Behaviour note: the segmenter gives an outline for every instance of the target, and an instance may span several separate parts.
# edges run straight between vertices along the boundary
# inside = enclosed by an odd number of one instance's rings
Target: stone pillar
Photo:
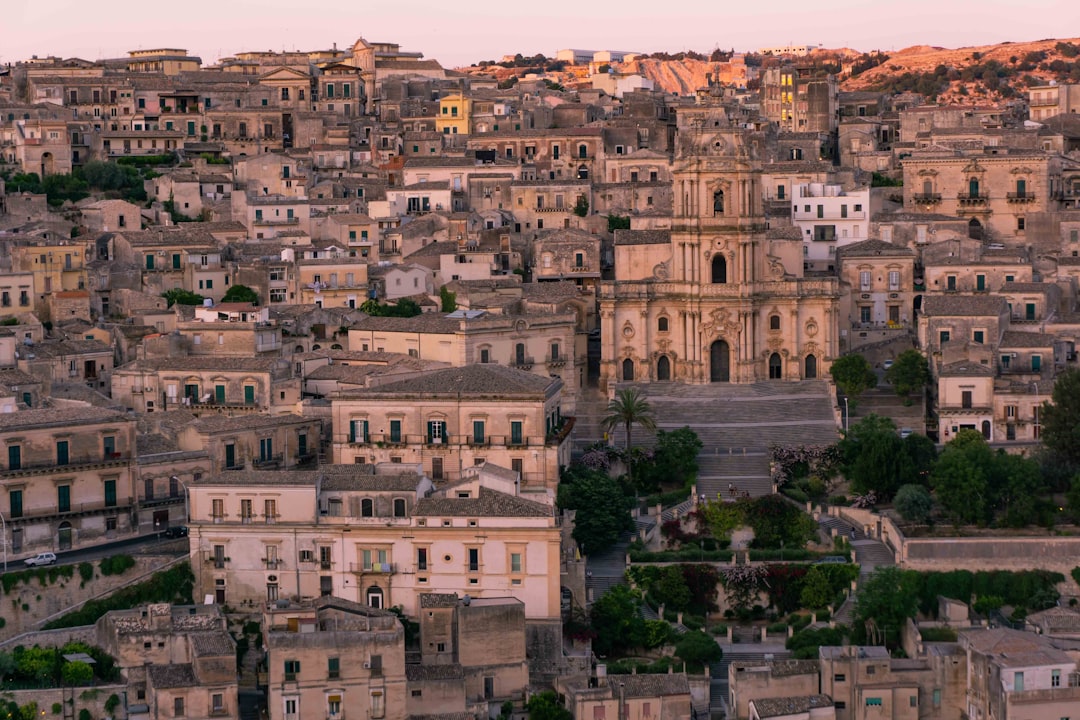
[[[787,628],[787,637],[789,638],[793,637],[794,631],[794,630],[793,626],[789,625]]]
[[[767,635],[768,631],[766,626],[762,626],[760,629],[761,640],[763,643],[767,641]]]
[[[728,645],[733,643],[733,627],[729,624],[726,629],[726,636]]]

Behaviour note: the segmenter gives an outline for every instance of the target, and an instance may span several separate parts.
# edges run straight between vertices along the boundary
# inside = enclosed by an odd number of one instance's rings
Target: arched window
[[[300,345],[296,345],[294,349],[294,353],[303,353],[304,351],[304,347]]]
[[[588,159],[588,149],[586,144],[580,144],[578,147],[578,155],[579,159]]]
[[[372,499],[368,498],[363,498],[361,501],[361,517],[374,517],[374,503]]]
[[[667,317],[660,317],[658,320],[658,332],[668,332],[669,328],[669,322]]]
[[[383,590],[377,586],[372,585],[365,592],[368,606],[373,608],[380,609],[384,607],[384,603]]]
[[[984,420],[981,424],[981,428],[983,436],[987,440],[991,440],[991,424],[989,420]]]
[[[403,498],[395,498],[393,502],[393,511],[394,517],[406,517],[406,500]]]
[[[577,176],[579,180],[585,180],[589,179],[589,172],[586,166],[583,165],[578,168]]]
[[[817,361],[816,356],[811,354],[806,357],[805,364],[804,379],[813,379],[817,378]]]
[[[723,255],[718,253],[712,258],[711,275],[711,280],[713,284],[725,284],[728,282],[727,277],[727,267],[726,260]]]
[[[724,193],[721,189],[713,193],[713,211],[714,215],[722,215],[724,212]]]
[[[769,329],[774,331],[781,330],[781,320],[779,314],[772,314],[769,318]]]
[[[656,369],[656,377],[657,381],[671,381],[671,366],[669,358],[665,355],[663,355],[658,358]]]
[[[634,363],[632,359],[626,357],[622,364],[622,380],[625,382],[630,382],[634,380]]]
[[[969,179],[969,197],[974,198],[978,198],[980,190],[980,184],[978,178],[973,177]]]
[[[929,196],[933,194],[933,180],[923,180],[923,195]]]
[[[515,363],[518,365],[522,365],[526,364],[525,347],[524,343],[517,343],[515,346]]]

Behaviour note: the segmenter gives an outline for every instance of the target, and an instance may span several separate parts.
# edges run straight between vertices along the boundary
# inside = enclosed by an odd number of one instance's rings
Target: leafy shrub
[[[115,555],[101,560],[99,565],[102,576],[118,575],[122,574],[135,565],[135,561],[130,555]]]
[[[782,489],[783,494],[801,503],[809,502],[810,497],[806,493],[799,489],[794,487],[786,487]]]
[[[93,580],[94,575],[94,568],[92,564],[88,562],[83,562],[78,564],[78,571],[80,576],[84,582]]]
[[[788,624],[783,622],[776,622],[778,623],[773,623],[767,626],[767,632],[770,634],[775,634],[786,633],[788,628]]]
[[[92,713],[88,709],[84,708],[80,710],[78,716],[78,720],[93,720]]]
[[[52,703],[51,710],[52,714],[57,715],[62,712],[62,707],[61,703]]]

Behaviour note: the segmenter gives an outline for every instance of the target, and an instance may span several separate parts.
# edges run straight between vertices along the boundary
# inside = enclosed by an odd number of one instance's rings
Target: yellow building
[[[455,93],[442,98],[439,103],[439,110],[436,119],[436,129],[439,133],[453,135],[458,134],[465,135],[469,133],[472,108],[472,100],[459,93]]]

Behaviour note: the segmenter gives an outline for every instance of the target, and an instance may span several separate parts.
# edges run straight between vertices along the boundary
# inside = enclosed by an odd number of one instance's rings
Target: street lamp
[[[849,408],[848,399],[845,395],[844,400],[844,431],[847,432],[849,425]]]

